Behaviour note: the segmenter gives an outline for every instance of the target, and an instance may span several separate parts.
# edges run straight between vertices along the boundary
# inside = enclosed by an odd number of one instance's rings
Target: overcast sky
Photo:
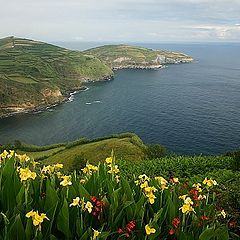
[[[0,0],[0,38],[11,35],[36,39],[47,41],[90,41],[143,42],[169,42],[188,41],[197,42],[240,41],[240,0]]]

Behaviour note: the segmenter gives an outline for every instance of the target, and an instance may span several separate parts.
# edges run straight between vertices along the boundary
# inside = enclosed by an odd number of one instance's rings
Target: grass
[[[51,156],[64,149],[66,148],[64,147],[55,147],[57,148],[53,148],[48,150],[36,152],[19,151],[16,152],[19,154],[24,154],[24,153],[28,155],[30,157],[35,160],[40,159],[43,157],[47,157]]]
[[[76,169],[80,169],[84,166],[87,161],[94,164],[98,163],[102,158],[103,160],[110,155],[113,149],[115,154],[118,159],[127,159],[132,162],[133,161],[135,162],[145,158],[146,156],[146,147],[142,141],[137,135],[129,133],[123,134],[118,134],[106,137],[95,139],[90,140],[86,139],[80,139],[76,141],[67,143],[59,144],[55,144],[41,147],[37,146],[18,142],[15,147],[16,151],[21,154],[25,153],[31,157],[35,160],[41,160],[42,164],[47,164],[64,163],[64,171],[70,171]]]
[[[113,149],[115,154],[118,159],[127,159],[132,162],[133,161],[137,161],[143,159],[145,155],[143,149],[131,142],[129,138],[124,138],[120,139],[115,138],[111,139],[103,140],[102,141],[90,143],[72,147],[73,148],[63,150],[49,157],[42,162],[48,164],[63,163],[66,170],[76,169],[80,169],[85,163],[87,161],[94,164],[98,163],[102,159],[104,159],[110,155]]]

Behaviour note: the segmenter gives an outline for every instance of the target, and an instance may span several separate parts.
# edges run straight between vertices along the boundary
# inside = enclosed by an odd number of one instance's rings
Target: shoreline
[[[0,120],[3,119],[19,114],[36,113],[40,113],[53,108],[60,105],[68,102],[72,102],[74,99],[74,95],[80,92],[83,92],[88,90],[89,88],[83,85],[83,86],[79,87],[78,89],[70,90],[63,94],[63,98],[64,97],[62,101],[51,103],[53,104],[48,104],[44,106],[40,106],[33,108],[25,109],[0,115]],[[86,83],[91,83],[103,81],[109,81],[113,80],[114,77],[113,76],[110,76],[106,77],[102,78],[104,79],[94,80],[87,80],[83,81],[83,84]]]
[[[64,99],[61,101],[50,104],[44,106],[40,106],[33,108],[25,109],[0,115],[0,120],[3,119],[13,116],[18,114],[37,113],[43,112],[49,109],[51,109],[64,103],[74,101],[74,95],[82,91],[85,91],[89,89],[84,85],[82,86],[77,89],[70,90],[65,92],[63,95]],[[176,62],[163,64],[159,65],[145,66],[125,66],[113,67],[112,69],[114,72],[120,70],[128,70],[126,69],[133,70],[158,70],[166,68],[168,64],[172,65],[173,64],[182,64],[191,63],[194,61],[186,61],[184,62]],[[83,81],[83,84],[86,83],[91,83],[105,81],[110,81],[114,79],[114,78],[113,74],[112,76],[107,76],[97,80],[92,80],[88,79]]]

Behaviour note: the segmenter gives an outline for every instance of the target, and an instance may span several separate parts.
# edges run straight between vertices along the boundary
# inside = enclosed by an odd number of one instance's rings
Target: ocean
[[[165,68],[157,70],[120,70],[115,72],[115,77],[112,81],[89,83],[86,90],[72,95],[69,101],[60,105],[42,112],[15,115],[4,119],[0,119],[0,144],[11,142],[17,139],[31,144],[43,145],[75,140],[82,137],[93,138],[123,132],[133,132],[140,136],[145,143],[158,143],[166,146],[169,150],[178,154],[188,155],[201,154],[220,154],[240,147],[240,44],[228,43],[216,44],[212,43],[198,44],[137,44],[142,46],[157,49],[163,49],[184,52],[194,57],[194,63],[169,65]],[[61,45],[73,49],[83,49],[102,44],[96,43],[58,43]]]

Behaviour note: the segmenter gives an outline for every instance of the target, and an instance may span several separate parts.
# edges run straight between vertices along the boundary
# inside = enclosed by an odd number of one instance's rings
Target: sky
[[[62,41],[127,42],[235,42],[240,42],[240,0],[0,0],[0,38],[8,36],[14,36],[23,37],[46,41],[58,42]]]

